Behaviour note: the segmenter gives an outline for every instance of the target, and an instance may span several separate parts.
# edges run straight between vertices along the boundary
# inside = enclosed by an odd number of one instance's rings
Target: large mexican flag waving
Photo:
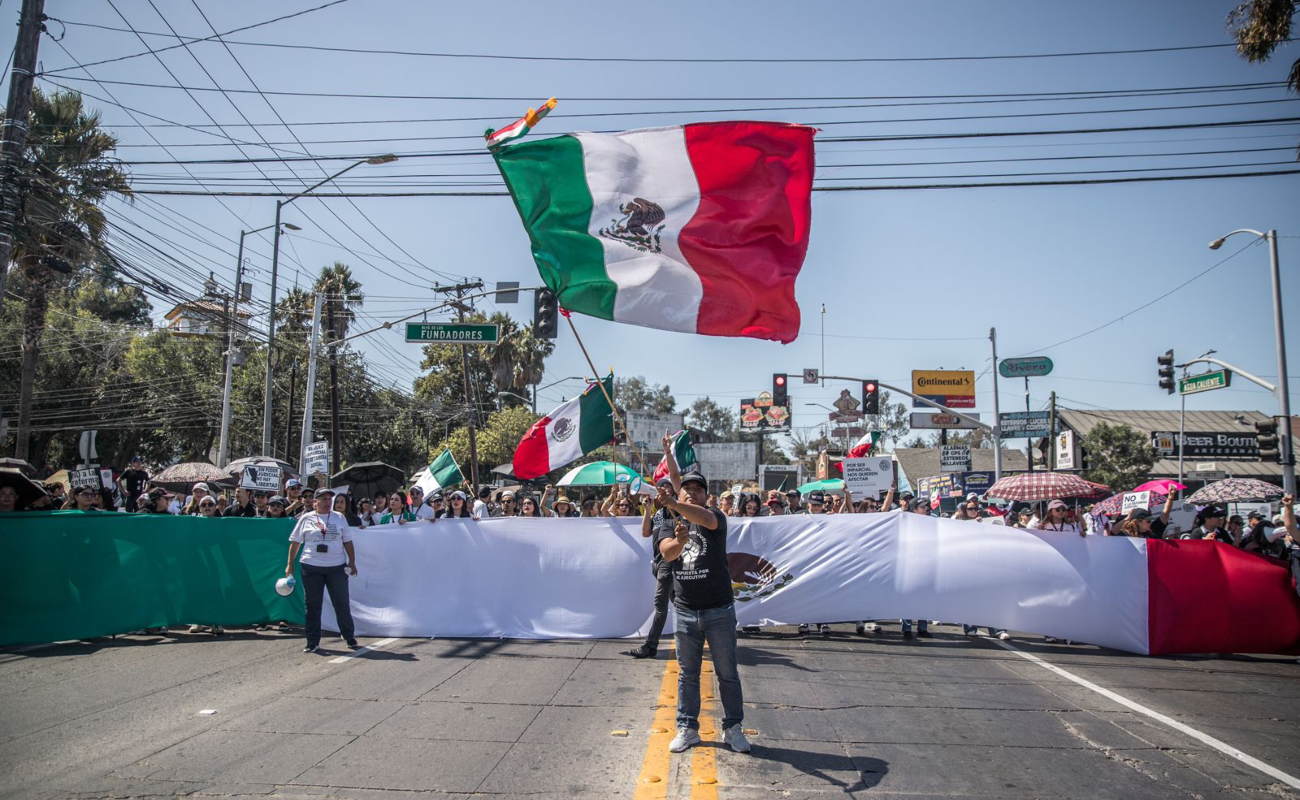
[[[604,379],[605,391],[596,383],[590,383],[582,395],[563,404],[534,424],[523,437],[514,453],[513,468],[515,477],[524,480],[536,478],[570,463],[614,439],[613,412],[605,394],[613,394],[613,374]]]
[[[793,289],[808,247],[811,211],[810,194],[814,168],[812,127],[766,122],[718,122],[604,134],[580,133],[498,147],[493,153],[529,235],[538,271],[564,308],[605,319],[670,330],[721,336],[742,336],[790,342],[796,338],[801,320]]]

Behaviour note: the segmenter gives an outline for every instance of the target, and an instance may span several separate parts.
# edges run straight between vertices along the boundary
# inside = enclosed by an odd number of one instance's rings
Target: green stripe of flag
[[[543,280],[559,297],[565,308],[612,321],[617,286],[609,277],[605,269],[603,248],[598,240],[587,234],[594,204],[586,181],[582,145],[576,137],[561,136],[549,139],[513,144],[495,151],[494,156],[529,235],[535,260]]]
[[[584,455],[608,443],[614,439],[613,413],[605,394],[607,391],[612,398],[613,388],[613,378],[612,373],[604,380],[605,392],[593,384],[580,398],[579,442]]]

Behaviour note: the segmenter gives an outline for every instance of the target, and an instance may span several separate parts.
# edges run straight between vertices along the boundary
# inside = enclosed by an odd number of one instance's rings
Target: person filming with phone
[[[327,588],[341,635],[350,650],[358,650],[350,607],[348,575],[357,576],[355,553],[351,534],[346,518],[332,509],[334,493],[328,487],[317,491],[313,499],[314,510],[304,513],[298,520],[290,536],[290,546],[285,576],[292,577],[295,559],[301,550],[301,569],[306,601],[305,645],[303,653],[314,653],[319,646],[321,634],[321,616],[324,592]]]

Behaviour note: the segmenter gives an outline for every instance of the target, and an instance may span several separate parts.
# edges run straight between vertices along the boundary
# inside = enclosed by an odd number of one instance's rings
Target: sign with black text
[[[1244,430],[1231,432],[1211,432],[1189,431],[1183,435],[1183,458],[1225,458],[1258,459],[1259,453],[1254,431],[1247,432]],[[1178,431],[1157,431],[1152,433],[1152,445],[1166,458],[1178,458]]]
[[[89,486],[96,489],[102,488],[100,470],[96,467],[84,469],[78,469],[70,471],[70,482],[73,489],[84,486]]]
[[[262,491],[276,493],[280,490],[280,483],[281,469],[277,466],[244,466],[241,475],[240,487],[256,491]]]
[[[893,484],[893,459],[886,457],[845,458],[842,463],[846,488],[855,495],[873,497],[888,490]]]
[[[972,461],[970,445],[944,445],[941,450],[940,461],[940,467],[942,472],[963,472],[970,471]]]

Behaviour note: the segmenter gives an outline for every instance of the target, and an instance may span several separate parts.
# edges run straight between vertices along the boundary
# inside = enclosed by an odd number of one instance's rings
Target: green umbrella
[[[580,486],[611,485],[618,482],[616,475],[626,475],[625,481],[637,476],[636,471],[627,466],[608,461],[599,461],[578,466],[570,471],[559,480],[557,486]]]
[[[813,491],[832,492],[842,492],[845,487],[843,479],[825,479],[808,483],[798,487],[798,491],[802,494],[807,494]]]

